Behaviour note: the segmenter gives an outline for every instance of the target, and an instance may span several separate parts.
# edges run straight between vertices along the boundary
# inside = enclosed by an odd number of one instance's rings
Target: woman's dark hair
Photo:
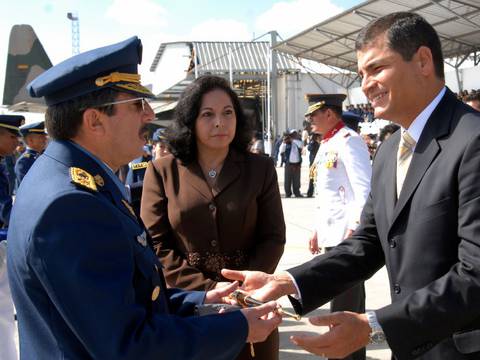
[[[230,146],[241,152],[248,152],[248,148],[251,137],[251,132],[237,95],[231,88],[227,80],[218,76],[209,75],[198,78],[185,89],[178,102],[175,112],[175,120],[173,128],[169,136],[170,152],[184,164],[188,164],[196,160],[197,156],[197,148],[195,132],[195,124],[200,110],[202,99],[205,94],[217,89],[226,92],[231,100],[233,105],[236,117],[236,130],[234,138]]]
[[[444,79],[444,62],[440,40],[435,30],[424,18],[417,14],[408,12],[396,12],[379,18],[372,21],[360,31],[357,37],[355,45],[356,50],[360,51],[374,43],[380,35],[386,34],[388,43],[388,47],[401,55],[404,61],[410,61],[414,55],[421,46],[425,46],[431,50],[436,76],[440,79]]]
[[[395,124],[389,124],[385,126],[380,130],[379,139],[381,142],[385,141],[385,137],[389,134],[391,135],[397,131],[397,130],[401,127]]]
[[[113,89],[107,88],[101,90],[95,91],[58,104],[49,106],[45,115],[45,123],[49,136],[56,140],[68,140],[74,138],[77,134],[82,122],[84,111],[88,108],[96,108],[110,116],[114,114],[114,105],[99,107],[102,104],[115,101],[119,92]]]

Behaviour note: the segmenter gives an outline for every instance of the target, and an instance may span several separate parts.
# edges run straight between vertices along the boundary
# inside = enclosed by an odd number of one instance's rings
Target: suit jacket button
[[[151,297],[152,301],[156,301],[160,293],[160,287],[158,286],[156,286],[152,292],[152,293]]]
[[[393,288],[395,294],[400,294],[401,290],[401,287],[397,284],[395,284]]]
[[[212,203],[210,203],[209,206],[209,210],[213,212],[214,211],[216,210],[216,206]]]
[[[216,240],[212,240],[211,242],[211,246],[214,247],[218,245],[218,242]]]

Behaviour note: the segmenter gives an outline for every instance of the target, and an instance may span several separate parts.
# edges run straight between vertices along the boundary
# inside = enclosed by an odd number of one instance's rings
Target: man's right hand
[[[318,240],[317,233],[318,232],[314,231],[311,236],[309,240],[309,249],[310,251],[313,255],[320,254],[322,248],[318,246]]]
[[[250,343],[264,342],[271,332],[278,327],[282,320],[281,315],[276,311],[277,307],[276,302],[272,301],[263,305],[255,307],[241,309],[241,311],[245,317],[248,323],[248,336],[246,341]]]
[[[296,294],[296,289],[290,276],[284,272],[273,275],[258,271],[239,271],[224,269],[221,272],[225,278],[242,282],[241,289],[245,291],[254,298],[261,301],[266,301],[275,300],[285,295]]]

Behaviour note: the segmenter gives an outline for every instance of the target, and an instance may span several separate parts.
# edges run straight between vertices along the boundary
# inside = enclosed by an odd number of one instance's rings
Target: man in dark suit
[[[263,300],[296,293],[297,299],[292,299],[295,309],[303,313],[311,311],[348,288],[370,277],[385,264],[389,274],[392,304],[365,314],[345,312],[311,318],[312,324],[331,327],[327,334],[314,336],[293,336],[292,341],[311,352],[332,357],[343,357],[370,342],[380,343],[386,340],[396,359],[480,359],[480,351],[480,115],[458,100],[445,85],[440,41],[433,27],[418,15],[411,13],[393,13],[373,21],[360,32],[356,44],[359,73],[362,79],[362,89],[374,108],[376,117],[392,120],[403,127],[381,145],[374,161],[370,196],[364,208],[360,226],[354,234],[331,251],[287,272],[274,275],[252,272],[223,271],[224,276],[244,281],[245,290],[259,289],[253,295]]]
[[[151,240],[127,200],[126,188],[113,173],[122,165],[141,155],[147,126],[155,116],[146,99],[154,95],[140,84],[137,66],[141,61],[142,43],[136,36],[122,42],[72,57],[41,74],[27,87],[31,96],[44,97],[47,104],[46,121],[48,132],[53,139],[42,156],[38,158],[19,188],[11,218],[8,239],[8,274],[18,318],[21,359],[233,359],[247,342],[263,341],[280,322],[279,315],[271,313],[275,308],[275,303],[271,303],[258,310],[248,309],[201,317],[193,316],[195,305],[218,302],[235,288],[235,284],[207,292],[192,292],[166,288],[161,265],[149,245]],[[259,318],[269,313],[269,319]]]

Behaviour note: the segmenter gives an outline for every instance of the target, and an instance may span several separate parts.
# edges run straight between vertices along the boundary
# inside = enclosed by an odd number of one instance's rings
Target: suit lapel
[[[452,101],[455,101],[455,95],[448,90],[428,120],[417,144],[409,167],[399,199],[395,207],[391,224],[393,224],[412,196],[429,167],[437,156],[441,149],[437,139],[438,139],[448,134],[452,117],[451,113],[453,108]]]
[[[212,193],[204,177],[201,169],[197,162],[193,162],[186,166],[179,163],[178,167],[179,169],[179,175],[181,179],[186,181],[205,198],[208,200],[212,200]]]
[[[241,155],[232,150],[231,150],[225,161],[222,169],[217,180],[217,181],[213,187],[212,191],[214,196],[217,196],[233,182],[240,176],[240,169],[238,163],[238,161]]]
[[[210,201],[212,198],[217,196],[239,177],[241,172],[238,164],[242,159],[242,155],[231,149],[218,176],[217,180],[212,189],[211,190],[205,178],[198,162],[194,162],[186,166],[179,164],[179,174],[181,179],[183,179],[189,183],[205,198]]]

